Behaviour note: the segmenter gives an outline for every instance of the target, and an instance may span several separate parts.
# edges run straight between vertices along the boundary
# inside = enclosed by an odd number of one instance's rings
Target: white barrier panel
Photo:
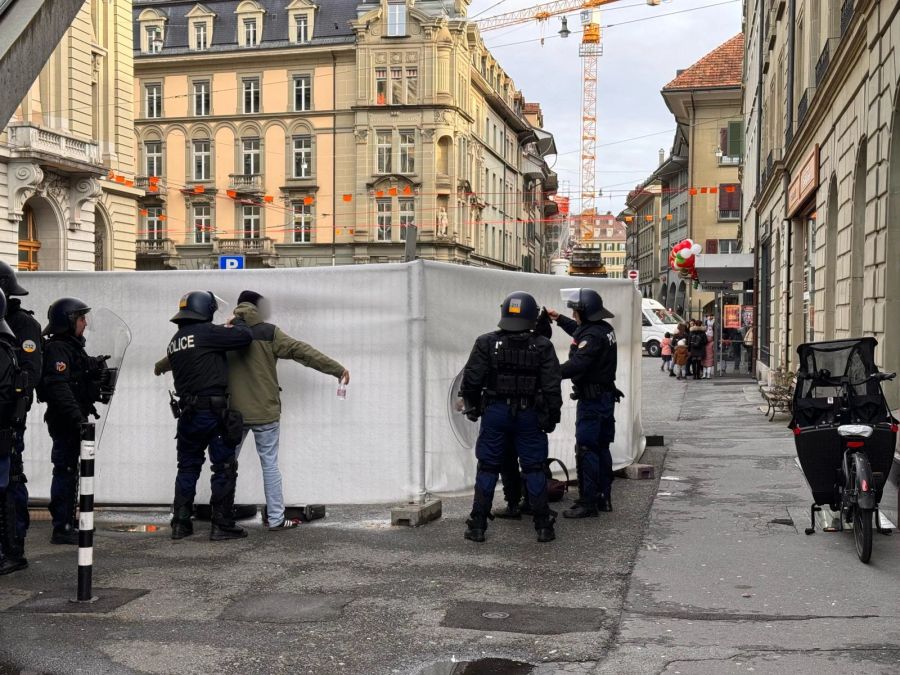
[[[286,503],[378,503],[415,497],[422,492],[452,492],[470,489],[474,479],[474,425],[451,413],[453,379],[462,368],[476,336],[495,327],[502,298],[513,289],[531,291],[543,305],[559,305],[559,289],[583,284],[598,289],[617,318],[613,320],[619,341],[618,385],[628,396],[617,408],[617,436],[613,450],[616,467],[627,465],[644,450],[640,421],[640,299],[631,281],[577,279],[491,271],[422,261],[410,264],[296,269],[182,272],[40,273],[22,274],[22,282],[31,292],[24,302],[44,325],[48,305],[55,298],[72,294],[96,308],[108,307],[128,323],[134,336],[120,375],[117,391],[97,453],[96,498],[99,503],[160,504],[171,502],[176,469],[175,424],[169,411],[167,389],[172,387],[171,376],[153,377],[152,368],[176,330],[169,321],[182,294],[191,290],[211,290],[233,304],[241,290],[252,289],[272,299],[274,324],[342,362],[353,374],[346,401],[337,399],[335,379],[287,361],[279,365],[283,404],[280,457]],[[51,477],[50,440],[42,420],[44,405],[36,404],[29,417],[25,461],[31,496],[47,500]],[[260,469],[250,437],[241,455],[237,501],[264,504]],[[551,454],[573,462],[574,403],[567,399],[562,423],[551,438]],[[209,497],[208,465],[198,484],[198,502]],[[563,360],[570,340],[554,327],[554,339]]]

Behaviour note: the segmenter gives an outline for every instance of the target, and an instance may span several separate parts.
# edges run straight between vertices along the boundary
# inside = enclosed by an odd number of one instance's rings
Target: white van
[[[642,299],[642,346],[650,357],[659,357],[661,352],[661,344],[666,332],[675,334],[678,324],[685,322],[681,317],[665,308],[661,303],[652,299]]]

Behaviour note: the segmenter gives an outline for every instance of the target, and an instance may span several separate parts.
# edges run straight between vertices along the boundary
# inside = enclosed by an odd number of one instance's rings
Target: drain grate
[[[536,605],[511,605],[495,603],[467,602],[459,602],[448,608],[441,623],[442,627],[543,635],[551,635],[575,632],[593,632],[603,629],[604,611],[596,609],[540,606]]]

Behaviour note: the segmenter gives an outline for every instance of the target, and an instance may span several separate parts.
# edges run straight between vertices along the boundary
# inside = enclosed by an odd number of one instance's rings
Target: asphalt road
[[[212,544],[205,537],[206,525],[191,539],[171,543],[167,534],[110,530],[115,522],[165,523],[162,514],[105,514],[96,538],[95,587],[100,600],[94,613],[73,612],[63,600],[74,592],[75,549],[50,546],[47,522],[35,523],[29,538],[30,569],[0,579],[0,673],[407,673],[411,675],[563,673],[900,672],[900,633],[896,590],[900,585],[900,536],[876,537],[872,566],[857,562],[850,533],[802,535],[809,500],[784,421],[769,424],[757,409],[758,394],[740,382],[677,382],[658,373],[656,360],[644,359],[645,432],[665,435],[669,448],[651,449],[647,456],[664,480],[615,482],[615,513],[586,521],[560,521],[556,543],[536,545],[531,522],[493,521],[483,546],[462,539],[468,498],[446,498],[442,520],[418,529],[390,528],[387,506],[331,507],[327,518],[289,532],[267,533],[256,523],[245,541]],[[140,595],[114,610],[102,605],[129,589]]]

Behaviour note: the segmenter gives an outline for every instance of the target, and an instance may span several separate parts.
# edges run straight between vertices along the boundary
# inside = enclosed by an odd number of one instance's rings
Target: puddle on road
[[[484,658],[475,661],[467,662],[448,661],[435,663],[419,671],[418,675],[527,675],[533,672],[535,666],[527,663],[501,658]]]

